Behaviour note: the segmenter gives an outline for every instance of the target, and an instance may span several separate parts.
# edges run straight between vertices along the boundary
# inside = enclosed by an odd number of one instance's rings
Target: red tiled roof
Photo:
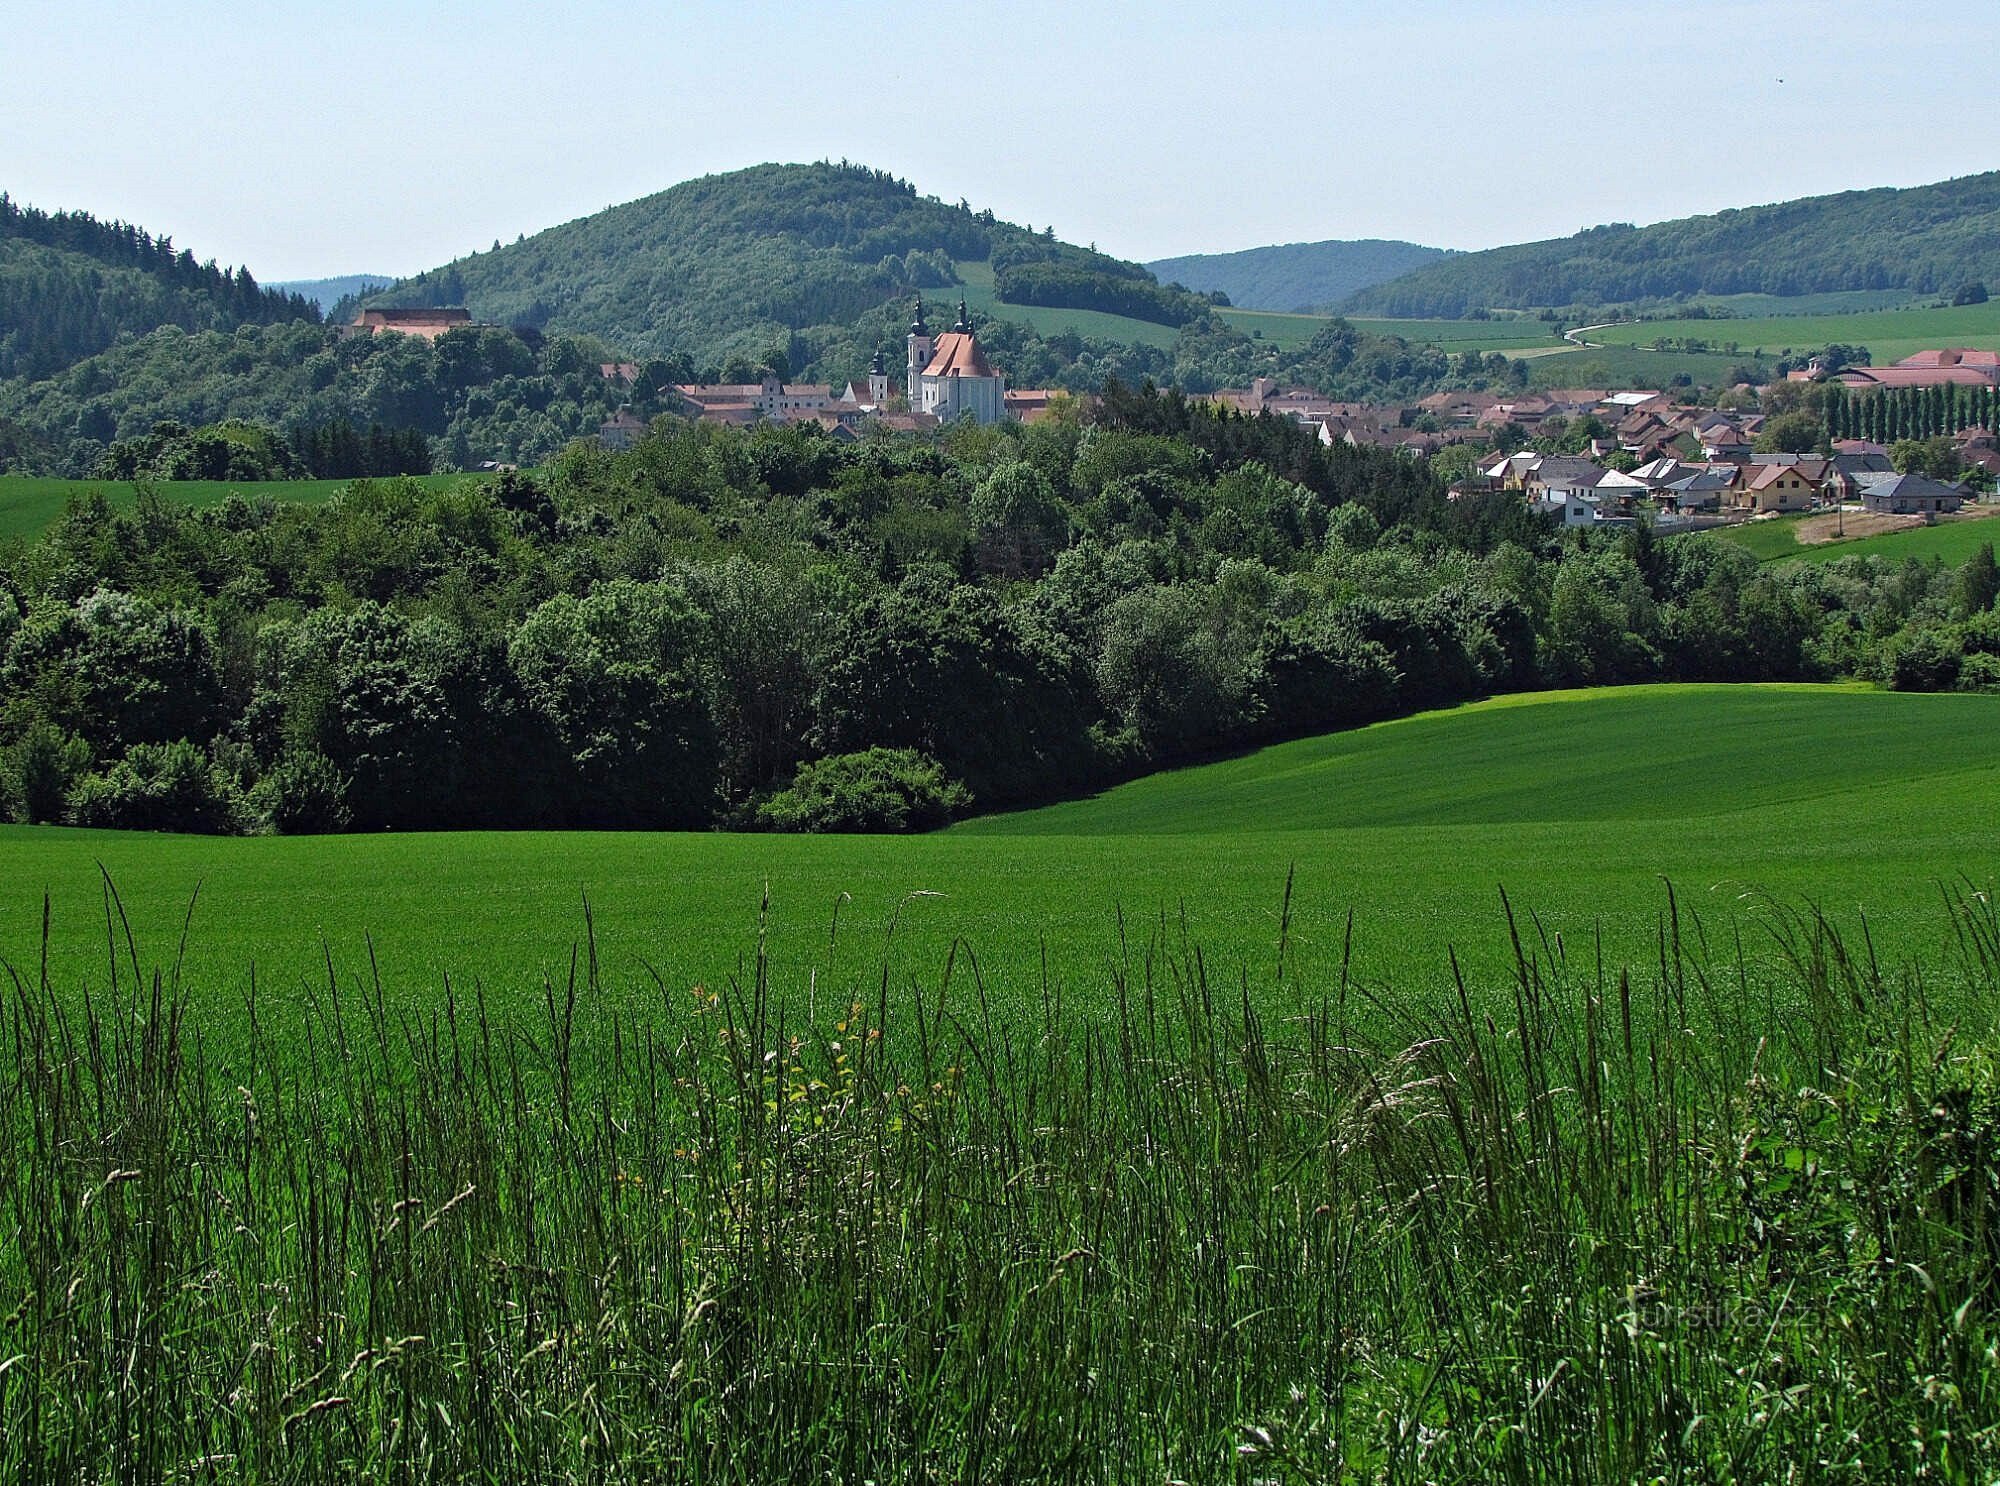
[[[947,332],[938,338],[932,359],[922,374],[928,376],[957,376],[991,378],[997,375],[987,361],[973,333]]]

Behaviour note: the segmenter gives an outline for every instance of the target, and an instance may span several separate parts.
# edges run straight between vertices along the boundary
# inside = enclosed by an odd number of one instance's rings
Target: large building
[[[392,332],[433,340],[452,330],[475,327],[469,312],[465,307],[399,307],[362,310],[347,329],[348,334],[372,336]]]
[[[989,365],[972,331],[965,303],[960,300],[958,321],[950,331],[933,339],[926,324],[920,296],[908,339],[908,392],[911,411],[949,422],[968,414],[981,425],[997,423],[1007,416],[1005,380]]]

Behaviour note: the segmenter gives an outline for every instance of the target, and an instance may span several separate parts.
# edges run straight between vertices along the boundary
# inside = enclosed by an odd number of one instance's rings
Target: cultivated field
[[[0,474],[0,538],[38,536],[60,516],[69,500],[101,490],[115,508],[128,508],[136,501],[139,485],[134,482],[66,479]],[[316,503],[325,501],[352,484],[347,480],[291,480],[271,482],[176,481],[150,482],[150,487],[166,502],[203,507],[217,506],[233,495],[252,500],[265,495],[290,502]],[[442,488],[479,476],[457,475],[413,476],[431,488]]]
[[[1746,685],[1507,698],[1142,780],[1100,797],[913,840],[542,835],[225,841],[0,831],[0,1176],[0,1479],[226,1480],[1531,1482],[1785,1479],[1989,1479],[2000,1461],[1994,1250],[2000,1229],[1999,919],[1982,891],[1994,872],[1996,698]]]
[[[1644,955],[1670,878],[1701,911],[1734,912],[1745,894],[1810,895],[1844,911],[1865,903],[1885,944],[1927,949],[1937,880],[1991,874],[2000,859],[1969,800],[2000,797],[2000,768],[1987,747],[2000,702],[1983,696],[1905,696],[1835,688],[1739,686],[1545,694],[1485,703],[1141,779],[1091,800],[982,820],[922,838],[544,833],[260,839],[174,838],[0,827],[0,859],[15,890],[0,902],[0,950],[21,964],[38,954],[42,889],[52,893],[54,953],[79,974],[102,953],[100,862],[119,887],[145,950],[166,957],[199,886],[189,950],[192,983],[236,993],[252,962],[278,1002],[323,971],[324,951],[352,971],[372,947],[389,980],[422,1002],[450,975],[520,994],[565,959],[590,899],[601,952],[626,984],[647,961],[676,987],[725,978],[755,951],[766,884],[765,947],[789,995],[815,971],[834,984],[877,972],[886,946],[898,975],[929,974],[963,942],[1009,1003],[1032,1001],[1046,961],[1081,1006],[1101,998],[1122,915],[1136,940],[1181,917],[1218,967],[1263,966],[1275,952],[1287,876],[1295,872],[1290,952],[1303,973],[1325,975],[1344,952],[1347,914],[1354,913],[1354,952],[1370,974],[1405,986],[1443,974],[1448,946],[1488,967],[1505,957],[1498,890],[1576,939],[1603,931],[1617,954]]]
[[[1589,340],[1607,345],[1650,346],[1657,338],[1706,340],[1713,348],[1732,342],[1740,349],[1730,355],[1774,355],[1815,350],[1831,343],[1868,346],[1877,364],[1887,364],[1924,349],[1946,347],[2000,348],[2000,301],[1964,307],[1877,310],[1842,314],[1745,316],[1727,319],[1649,321],[1610,326],[1591,332]]]

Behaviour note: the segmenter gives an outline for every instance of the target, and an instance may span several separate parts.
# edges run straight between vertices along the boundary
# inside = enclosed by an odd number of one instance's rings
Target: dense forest
[[[173,326],[127,341],[46,381],[0,383],[0,430],[11,424],[33,440],[17,454],[15,469],[80,476],[95,475],[110,444],[144,438],[162,421],[197,427],[244,421],[281,430],[302,450],[316,429],[371,426],[432,441],[436,464],[467,468],[482,460],[537,463],[574,438],[593,433],[620,404],[645,401],[640,391],[602,377],[600,363],[615,358],[598,343],[485,329],[457,330],[433,343],[407,336],[342,337],[329,327],[296,322],[189,334]],[[653,372],[656,386],[684,367],[659,366]],[[6,468],[6,443],[0,440],[0,468]]]
[[[1285,244],[1226,253],[1189,255],[1150,262],[1146,265],[1160,281],[1181,283],[1198,292],[1220,291],[1236,307],[1284,312],[1315,312],[1338,306],[1358,291],[1397,278],[1446,255],[1445,250],[1399,241],[1367,239]]]
[[[0,378],[46,378],[116,343],[121,338],[171,324],[187,331],[232,329],[240,325],[319,320],[319,310],[305,298],[261,288],[246,268],[223,269],[138,228],[120,222],[103,222],[84,212],[47,212],[19,205],[0,192]]]
[[[2000,280],[2000,171],[1915,188],[1854,191],[1671,221],[1639,229],[1624,223],[1594,227],[1567,238],[1456,255],[1352,295],[1343,306],[1349,314],[1453,318],[1484,309],[1613,305],[1707,294],[1760,293],[1789,296],[1833,291],[1895,289],[1947,295],[1966,285]]]
[[[1911,687],[2000,683],[1995,568],[1853,561],[1773,572],[1712,539],[1562,535],[1510,496],[1450,500],[1425,466],[1379,450],[1322,447],[1295,425],[1112,385],[1095,417],[841,445],[814,427],[730,429],[667,420],[626,453],[574,444],[542,470],[435,492],[405,481],[360,483],[325,507],[239,499],[198,512],[146,495],[130,513],[83,499],[42,539],[0,552],[0,797],[12,818],[211,831],[574,825],[836,829],[904,827],[1073,793],[1171,762],[1539,684],[1868,675]]]

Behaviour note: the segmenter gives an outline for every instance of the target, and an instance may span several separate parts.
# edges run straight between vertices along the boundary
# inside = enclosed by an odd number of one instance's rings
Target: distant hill
[[[1195,295],[1163,289],[1144,268],[996,219],[993,214],[920,196],[910,184],[858,165],[767,165],[699,179],[428,271],[367,298],[368,304],[466,305],[479,320],[549,332],[594,334],[641,356],[684,354],[700,367],[784,347],[794,368],[819,356],[827,342],[867,321],[879,347],[883,306],[956,283],[955,261],[990,263],[999,301],[1107,312],[1175,327],[1205,317],[1210,305]],[[795,339],[816,330],[802,348]]]
[[[1198,292],[1223,291],[1235,307],[1286,312],[1311,312],[1337,305],[1356,292],[1401,276],[1446,255],[1446,250],[1400,241],[1368,239],[1327,241],[1260,247],[1230,253],[1189,255],[1150,262],[1146,265],[1161,282],[1181,284]]]
[[[278,292],[298,295],[315,304],[323,314],[343,299],[352,296],[358,297],[395,283],[395,276],[383,274],[359,274],[311,280],[277,282],[266,287]]]
[[[265,324],[320,317],[310,301],[261,287],[247,269],[226,269],[174,248],[172,241],[123,223],[101,221],[83,212],[49,212],[22,206],[0,193],[0,379],[48,377],[114,344],[124,335],[142,335],[167,324],[187,330],[227,330],[243,324]]]
[[[1971,281],[2000,283],[2000,171],[1920,187],[1854,191],[1665,222],[1641,229],[1625,223],[1594,227],[1571,237],[1456,255],[1352,295],[1343,307],[1350,314],[1453,318],[1481,308],[1598,305],[1745,293],[1787,296],[1854,290],[1906,289],[1919,293],[1947,293]]]

